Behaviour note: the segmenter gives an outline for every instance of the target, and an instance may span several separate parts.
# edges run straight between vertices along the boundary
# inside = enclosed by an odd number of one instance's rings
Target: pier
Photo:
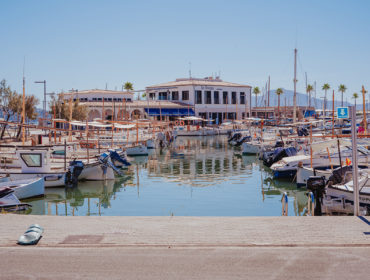
[[[31,279],[44,277],[51,279],[68,278],[91,279],[243,279],[251,278],[278,279],[315,279],[319,278],[344,279],[351,277],[366,277],[369,271],[367,260],[370,252],[370,222],[367,218],[350,216],[324,217],[173,217],[77,217],[32,216],[7,214],[0,216],[1,227],[0,232],[1,238],[0,242],[2,261],[0,266],[2,270],[1,279]],[[16,241],[28,226],[38,222],[45,230],[42,238],[36,246],[24,247],[17,245]]]

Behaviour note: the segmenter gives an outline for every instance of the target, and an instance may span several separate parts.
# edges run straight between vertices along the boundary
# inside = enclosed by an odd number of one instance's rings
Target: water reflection
[[[277,216],[281,214],[281,195],[286,191],[291,198],[289,204],[289,215],[304,215],[307,202],[304,190],[298,190],[292,182],[274,180],[269,169],[262,165],[256,156],[242,156],[240,148],[229,147],[226,136],[215,137],[182,137],[177,139],[173,148],[151,150],[149,156],[131,158],[132,165],[125,171],[125,176],[114,181],[100,182],[80,182],[78,187],[69,189],[59,188],[47,188],[45,198],[26,201],[33,206],[29,213],[44,215],[183,215],[206,216]]]

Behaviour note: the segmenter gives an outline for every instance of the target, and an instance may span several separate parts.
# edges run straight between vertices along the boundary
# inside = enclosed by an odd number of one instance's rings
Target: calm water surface
[[[54,215],[96,215],[135,216],[167,216],[171,215],[180,216],[277,216],[281,215],[281,198],[283,193],[287,192],[289,196],[288,215],[304,215],[306,211],[307,200],[304,189],[297,189],[294,184],[289,181],[272,180],[272,173],[254,156],[242,156],[240,148],[234,148],[228,145],[226,135],[215,137],[179,137],[176,141],[176,147],[172,149],[152,150],[150,156],[133,158],[132,163],[125,176],[114,181],[100,182],[80,182],[78,187],[72,189],[58,188],[47,188],[45,197],[26,201],[33,206],[29,214]]]

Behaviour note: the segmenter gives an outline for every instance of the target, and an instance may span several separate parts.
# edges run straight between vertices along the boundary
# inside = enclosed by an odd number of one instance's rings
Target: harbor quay
[[[250,278],[285,279],[294,275],[296,279],[321,279],[325,278],[346,279],[350,277],[365,277],[369,272],[368,263],[370,248],[370,222],[367,218],[350,216],[294,217],[111,217],[66,217],[0,214],[1,229],[0,253],[3,260],[1,264],[1,279],[37,279],[41,278],[58,279],[64,278],[93,279],[246,279]],[[16,244],[18,238],[29,225],[36,223],[44,228],[43,236],[36,246],[20,246]]]

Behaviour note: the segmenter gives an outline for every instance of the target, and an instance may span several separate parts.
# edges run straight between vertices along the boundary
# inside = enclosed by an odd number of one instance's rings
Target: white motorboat
[[[308,155],[295,155],[297,156],[286,157],[279,161],[275,163],[271,166],[275,178],[290,177],[295,175],[299,166],[311,166],[311,157]],[[312,167],[321,166],[327,166],[334,165],[338,166],[341,164],[339,160],[345,161],[346,158],[352,158],[352,150],[350,146],[344,146],[340,147],[341,153],[339,156],[339,152],[334,149],[330,154],[330,158],[326,150],[316,153],[312,158]],[[358,161],[360,165],[367,165],[368,161],[369,151],[363,147],[358,145]]]
[[[324,177],[327,181],[332,174],[333,174],[333,170],[335,170],[341,166],[335,165],[322,165],[320,166],[315,166],[313,169],[309,166],[298,166],[296,176],[296,181],[297,187],[305,187],[307,182],[308,178],[314,176]],[[366,165],[359,165],[358,167],[361,169],[366,169],[369,167]]]
[[[144,156],[148,155],[148,150],[146,146],[142,144],[137,145],[132,147],[127,147],[126,150],[126,155],[129,156]]]
[[[5,188],[9,188],[13,190],[15,195],[19,199],[24,199],[43,196],[45,191],[44,186],[44,179],[42,178],[30,178],[32,179],[28,179],[11,181],[0,183],[0,189]]]
[[[326,187],[326,191],[325,196],[326,203],[331,200],[341,200],[345,203],[353,204],[354,195],[353,194],[353,188],[352,171],[350,171],[345,174],[344,179],[343,179],[345,183],[335,184],[337,185],[332,185],[328,184]],[[361,207],[370,207],[370,174],[367,172],[370,170],[363,170],[359,172],[358,184],[359,188],[359,202]]]

